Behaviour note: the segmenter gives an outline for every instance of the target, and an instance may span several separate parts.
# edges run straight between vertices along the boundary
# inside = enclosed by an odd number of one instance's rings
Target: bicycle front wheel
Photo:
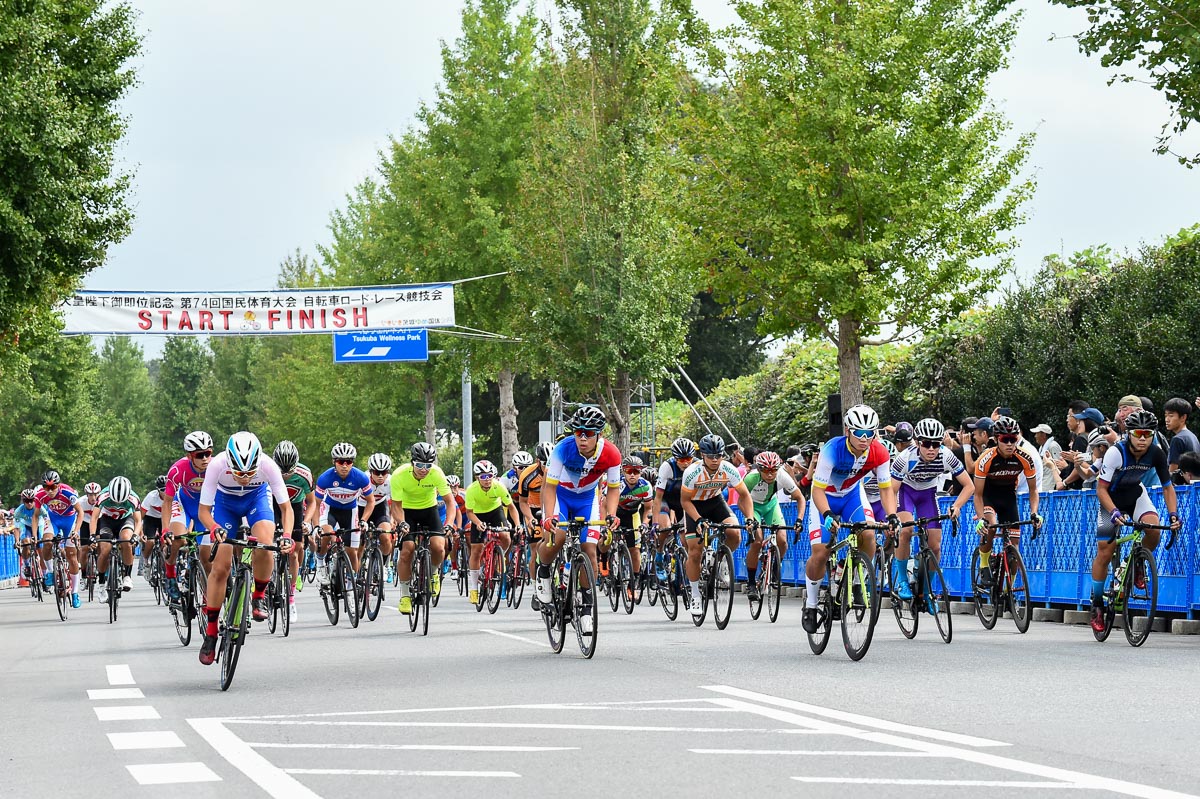
[[[108,577],[108,591],[109,597],[110,624],[115,623],[118,613],[118,602],[122,591],[119,573],[121,569],[119,557],[114,550],[110,557]]]
[[[915,593],[911,600],[901,600],[896,592],[895,581],[890,579],[891,575],[892,562],[890,558],[885,560],[884,570],[888,573],[890,589],[890,603],[898,625],[903,635],[910,640],[916,637],[919,624],[919,612],[918,597]],[[901,579],[907,580],[907,574],[901,576]],[[877,550],[876,557],[881,554]]]
[[[376,550],[372,550],[366,571],[366,615],[369,621],[373,621],[377,618],[383,601],[384,571],[382,555]]]
[[[834,601],[833,594],[836,589],[833,576],[832,563],[826,563],[826,579],[827,587],[818,586],[817,625],[815,632],[806,634],[812,651],[815,655],[821,655],[825,650],[830,639],[833,617],[833,607]]]
[[[781,563],[777,553],[772,552],[770,563],[770,570],[768,578],[765,601],[766,601],[769,621],[774,624],[778,618],[782,595]]]
[[[626,545],[622,544],[619,551],[620,571],[620,580],[618,584],[622,605],[627,616],[631,615],[634,609],[635,601],[633,586],[637,581],[636,576],[633,571],[631,554]]]
[[[499,607],[502,597],[502,588],[505,582],[504,565],[505,561],[498,547],[491,560],[491,574],[487,582],[488,586],[487,609],[490,614],[495,614]]]
[[[575,630],[578,645],[584,658],[589,660],[595,654],[598,635],[598,609],[595,577],[590,558],[581,553],[573,557],[569,592],[572,621]],[[590,633],[584,630],[585,625],[590,627]]]
[[[1008,544],[1005,549],[1005,557],[1007,561],[1007,586],[1006,590],[1009,608],[1013,616],[1014,622],[1019,632],[1024,634],[1029,628],[1032,615],[1032,611],[1027,574],[1022,560],[1016,547]]]
[[[999,614],[997,605],[994,601],[994,591],[993,587],[981,585],[980,578],[980,560],[981,552],[978,545],[973,552],[971,563],[971,581],[973,593],[973,598],[976,614],[984,627],[989,630],[995,627]]]
[[[238,576],[234,578],[234,589],[227,601],[225,625],[221,642],[220,659],[221,663],[220,684],[222,691],[227,691],[232,683],[241,650],[249,626],[250,583],[241,573],[239,568]]]
[[[273,635],[278,628],[279,618],[281,609],[280,592],[280,576],[278,568],[278,561],[271,579],[265,590],[265,597],[268,607],[268,615],[267,622],[268,632]]]
[[[290,635],[291,605],[294,589],[294,577],[291,570],[291,557],[284,557],[280,569],[278,592],[280,606],[282,634],[285,638]]]
[[[713,615],[716,626],[719,630],[723,630],[728,626],[732,613],[735,583],[734,570],[732,556],[727,547],[722,546],[717,555],[712,576]]]
[[[60,563],[56,557],[53,567],[54,571],[54,587],[57,611],[62,621],[66,621],[68,616],[68,610],[70,606],[69,587],[69,581],[64,563]]]
[[[942,572],[931,550],[923,554],[923,561],[921,581],[922,587],[921,595],[927,609],[933,617],[943,641],[948,644],[952,641],[952,618],[950,612],[950,594]]]
[[[844,646],[849,657],[857,662],[868,652],[873,634],[877,599],[875,575],[873,563],[862,556],[858,550],[850,549],[846,559],[843,585],[840,593],[842,601],[841,626]]]
[[[342,582],[342,588],[344,609],[352,629],[356,629],[360,623],[359,608],[360,599],[357,574],[353,569],[348,554],[343,551],[339,556],[340,565],[339,569]]]
[[[1156,611],[1158,594],[1157,589],[1157,573],[1156,562],[1152,553],[1140,544],[1131,553],[1126,575],[1126,599],[1123,611],[1124,630],[1128,642],[1131,646],[1138,647],[1145,643],[1150,634]],[[1144,586],[1139,588],[1137,584],[1139,575],[1144,579]]]

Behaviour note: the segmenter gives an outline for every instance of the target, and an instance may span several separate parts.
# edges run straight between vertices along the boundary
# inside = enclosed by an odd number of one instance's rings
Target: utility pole
[[[462,484],[464,489],[473,481],[472,426],[472,386],[468,360],[463,370],[462,377],[462,437],[463,467]]]

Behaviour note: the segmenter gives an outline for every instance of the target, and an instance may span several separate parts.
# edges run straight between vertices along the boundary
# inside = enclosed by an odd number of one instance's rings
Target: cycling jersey
[[[863,486],[868,500],[874,505],[880,502],[881,498],[880,488],[874,472],[867,474],[863,482]],[[878,439],[888,452],[889,462],[897,455],[897,451],[893,443],[886,439]]]
[[[85,519],[90,518],[92,512],[96,506],[90,500],[86,494],[81,494],[76,507],[77,511],[83,515]],[[97,499],[99,498],[97,494]]]
[[[619,509],[632,512],[636,510],[653,497],[653,490],[649,482],[643,478],[639,478],[638,482],[631,486],[622,479],[621,484],[621,489],[618,504]]]
[[[505,486],[511,495],[516,493],[519,483],[520,476],[516,469],[514,468],[509,470],[503,475],[498,478]]]
[[[424,477],[417,480],[413,466],[409,463],[402,466],[391,475],[389,488],[390,496],[406,510],[418,510],[432,508],[436,505],[439,496],[444,497],[451,494],[444,471],[436,464],[432,466]]]
[[[302,504],[314,488],[313,476],[310,469],[302,464],[297,464],[294,470],[284,478],[291,504]]]
[[[997,446],[984,450],[976,462],[974,475],[976,479],[984,479],[984,494],[1001,493],[1015,495],[1017,482],[1023,476],[1027,479],[1036,478],[1038,474],[1037,466],[1030,454],[1020,447],[1015,447],[1012,455],[1006,457],[1001,455]]]
[[[315,489],[316,496],[329,507],[345,509],[356,508],[358,499],[372,494],[374,488],[367,473],[353,466],[344,479],[339,477],[335,468],[330,467],[316,480]]]
[[[372,480],[373,494],[375,498],[375,513],[378,513],[380,509],[386,510],[388,507],[388,503],[391,498],[391,486],[390,477],[381,484],[375,484]],[[367,500],[364,496],[360,496],[357,503],[359,508],[365,508]]]
[[[680,497],[680,490],[685,469],[678,464],[675,458],[671,457],[665,461],[660,467],[655,488],[663,490],[663,500],[669,504],[678,505]]]
[[[880,488],[888,488],[891,484],[890,457],[887,449],[878,439],[872,440],[863,453],[857,455],[851,451],[846,436],[838,436],[827,442],[820,450],[812,482],[814,487],[824,488],[826,496],[842,497],[851,494],[860,481],[868,475],[873,473]]]
[[[921,457],[919,448],[914,447],[896,455],[891,462],[891,476],[906,486],[921,491],[936,489],[943,473],[950,473],[954,478],[964,472],[965,468],[962,463],[944,444],[932,459],[927,461]]]
[[[717,470],[709,472],[702,460],[697,460],[683,474],[682,488],[693,491],[691,502],[697,502],[723,496],[724,492],[741,484],[742,476],[736,467],[727,460],[722,460]]]
[[[148,518],[161,519],[163,502],[161,494],[157,489],[149,491],[143,499],[140,507],[144,514]]]
[[[512,506],[511,497],[507,489],[500,480],[494,478],[486,492],[478,481],[472,482],[465,492],[465,499],[466,509],[478,515],[489,513],[502,506]]]
[[[13,510],[13,518],[14,524],[20,527],[22,532],[20,537],[30,537],[32,534],[34,506],[26,506],[22,503]],[[40,522],[41,533],[50,533],[47,516],[43,515]]]
[[[797,487],[794,479],[785,470],[781,469],[777,473],[776,480],[772,482],[765,481],[760,471],[754,470],[745,476],[744,481],[746,488],[750,490],[750,494],[756,517],[761,521],[766,521],[771,524],[782,523],[781,521],[771,521],[778,511],[779,499],[778,495],[781,490],[786,496],[791,496]]]
[[[131,492],[128,499],[123,502],[114,502],[106,489],[101,493],[97,502],[97,507],[100,511],[101,516],[117,520],[122,520],[132,517],[139,507],[140,500],[136,493]]]
[[[1128,441],[1124,439],[1109,448],[1104,456],[1098,480],[1107,483],[1109,495],[1118,507],[1127,506],[1136,500],[1140,493],[1147,473],[1153,469],[1164,486],[1170,482],[1168,462],[1166,454],[1157,444],[1152,444],[1140,458],[1136,458],[1128,446]]]
[[[603,438],[598,438],[595,451],[590,458],[585,458],[579,451],[575,437],[571,436],[562,440],[553,450],[546,470],[545,485],[558,488],[560,493],[565,492],[579,494],[596,491],[602,480],[610,488],[619,486],[622,456],[615,445]]]
[[[51,498],[44,487],[39,487],[35,493],[35,506],[43,508],[53,521],[57,519],[74,519],[78,502],[78,494],[68,485],[64,483],[59,485],[58,492]]]
[[[545,479],[545,468],[539,463],[535,463],[522,471],[519,478],[518,485],[519,495],[526,500],[531,508],[541,508],[541,493]]]
[[[288,492],[279,469],[273,460],[267,459],[260,460],[257,472],[246,485],[239,484],[235,479],[229,467],[227,453],[221,452],[213,458],[205,474],[200,494],[200,504],[212,506],[218,494],[239,497],[269,491],[275,501],[281,503],[288,503]]]
[[[196,471],[189,458],[185,456],[172,465],[167,474],[167,484],[163,492],[164,505],[172,504],[172,521],[186,524],[197,521],[200,493],[204,483],[205,475]]]

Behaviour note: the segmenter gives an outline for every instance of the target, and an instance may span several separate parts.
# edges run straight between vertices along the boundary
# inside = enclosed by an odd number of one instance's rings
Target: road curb
[[[1174,619],[1171,624],[1171,634],[1176,635],[1193,635],[1200,634],[1200,620]]]
[[[1033,621],[1048,622],[1062,622],[1064,618],[1064,611],[1060,609],[1048,608],[1033,608]]]
[[[1085,624],[1090,624],[1090,614],[1088,611],[1076,610],[1067,610],[1063,612],[1063,623],[1080,625]]]

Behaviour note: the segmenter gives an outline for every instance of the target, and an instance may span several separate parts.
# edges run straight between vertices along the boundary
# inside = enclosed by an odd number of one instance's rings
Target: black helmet
[[[283,440],[278,443],[273,452],[273,459],[279,467],[282,472],[287,473],[293,471],[299,463],[299,454],[296,446],[291,440]]]
[[[698,443],[698,447],[701,455],[710,456],[723,456],[725,453],[725,443],[722,437],[711,433],[701,438]]]
[[[1148,430],[1157,431],[1158,427],[1158,421],[1155,415],[1149,411],[1139,409],[1132,412],[1124,419],[1126,430]]]
[[[1020,427],[1017,421],[1011,417],[1001,416],[993,423],[992,432],[997,435],[1020,435]]]
[[[605,427],[607,420],[603,411],[595,406],[586,405],[578,408],[566,425],[570,430],[579,430],[600,431]]]
[[[154,485],[157,490],[161,491],[165,489],[167,480],[165,475],[160,475],[156,477]]]
[[[411,458],[414,463],[432,463],[436,462],[437,454],[435,448],[426,442],[418,442],[413,444],[410,450]]]
[[[671,449],[672,456],[678,459],[687,459],[694,458],[696,454],[696,446],[694,442],[687,438],[679,437],[673,443]]]
[[[61,481],[60,474],[56,471],[51,469],[45,472],[42,478],[43,485],[48,486],[53,486],[58,485]]]

